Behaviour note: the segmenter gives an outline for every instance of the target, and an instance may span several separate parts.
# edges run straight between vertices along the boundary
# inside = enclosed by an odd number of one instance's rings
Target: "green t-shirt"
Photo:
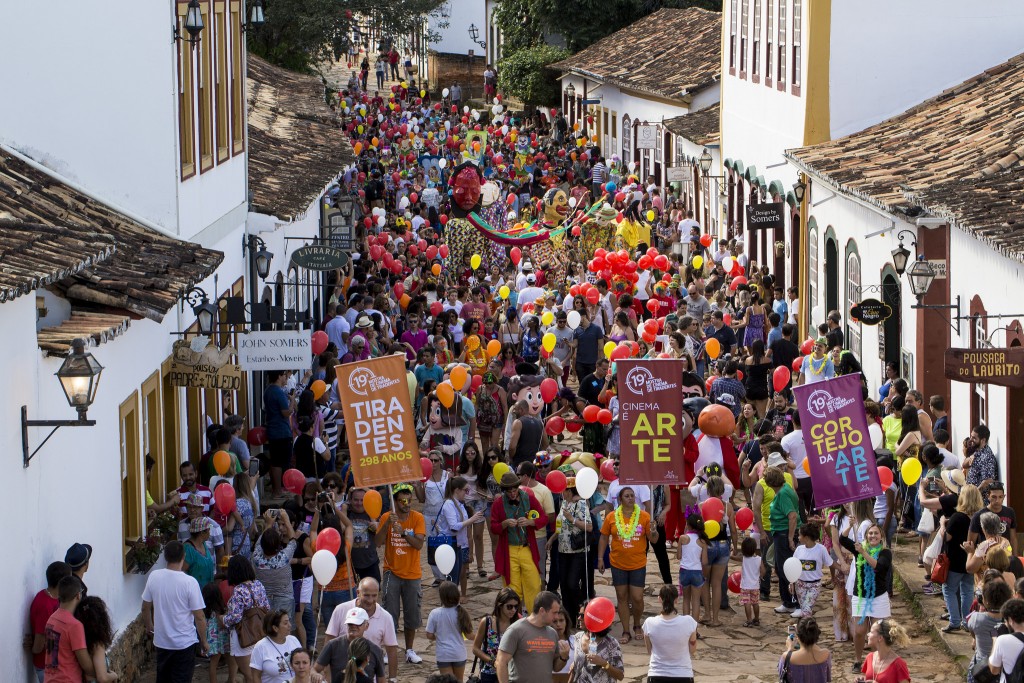
[[[894,451],[899,441],[902,430],[902,423],[900,415],[888,415],[882,419],[882,428],[884,435],[884,445],[887,450]]]
[[[769,514],[772,532],[788,530],[788,517],[791,512],[797,512],[798,526],[800,521],[799,502],[797,494],[793,488],[787,483],[777,492],[770,505],[770,512]]]

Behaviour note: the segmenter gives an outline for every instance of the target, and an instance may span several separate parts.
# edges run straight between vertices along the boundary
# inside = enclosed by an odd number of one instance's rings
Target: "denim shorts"
[[[611,569],[612,582],[613,586],[626,585],[636,587],[645,587],[646,567],[633,570],[623,570],[612,566]]]
[[[709,565],[727,565],[730,558],[730,545],[727,539],[710,541],[707,548]]]
[[[703,586],[705,582],[703,572],[699,570],[688,570],[680,569],[679,578],[679,585],[680,589],[688,587],[699,588]]]
[[[446,668],[465,667],[467,659],[462,661],[452,662],[446,662],[438,661],[436,664],[438,668]]]

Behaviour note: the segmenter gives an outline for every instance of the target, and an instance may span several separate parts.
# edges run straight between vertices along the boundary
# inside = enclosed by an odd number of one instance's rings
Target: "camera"
[[[317,504],[321,504],[329,502],[329,496],[327,492],[321,492],[317,494]]]

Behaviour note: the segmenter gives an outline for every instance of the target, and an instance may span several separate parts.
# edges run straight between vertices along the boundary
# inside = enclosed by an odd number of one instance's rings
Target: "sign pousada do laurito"
[[[962,349],[956,348],[947,349],[944,358],[944,374],[947,379],[962,382],[997,385],[1015,388],[1024,387],[1024,347],[1009,348]]]

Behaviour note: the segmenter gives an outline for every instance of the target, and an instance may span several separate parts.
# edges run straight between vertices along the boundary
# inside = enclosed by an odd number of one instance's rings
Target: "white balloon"
[[[595,492],[598,484],[598,473],[589,467],[585,467],[576,474],[576,489],[580,496],[585,499],[589,499]]]
[[[735,263],[735,259],[730,256],[726,256],[722,261],[722,265],[727,274],[732,270]]]
[[[631,161],[628,165],[628,168],[631,172],[635,170],[636,166],[636,162]]]
[[[507,135],[509,131],[509,126],[507,125],[503,125],[501,130],[503,135]]]
[[[578,328],[580,324],[581,320],[581,316],[579,312],[575,310],[573,310],[568,313],[567,318],[567,323],[569,328],[574,330]]]
[[[442,92],[442,96],[445,98],[447,98],[449,96],[450,92],[451,91],[447,88],[444,88]]]
[[[451,126],[451,122],[447,120],[444,122],[444,126],[446,130],[450,130]]]
[[[468,114],[470,111],[470,109],[468,105],[466,105],[465,107],[464,105],[463,112],[464,114]]]
[[[379,216],[377,222],[378,226],[383,228],[386,224],[386,217],[384,216]]]
[[[499,104],[500,104],[500,100],[496,97],[494,99],[493,97],[492,103],[496,105]]]
[[[472,114],[472,116],[475,121],[479,121],[479,120],[481,116],[480,112],[474,110]]]
[[[323,587],[330,583],[333,579],[338,567],[336,556],[328,550],[324,549],[316,552],[311,559],[311,570],[317,582]]]
[[[872,422],[868,428],[869,436],[874,450],[882,449],[884,436],[882,428],[876,423]]]
[[[577,198],[575,197],[571,197],[568,202],[569,206],[573,208],[577,207]]]
[[[451,545],[441,545],[435,549],[435,562],[437,567],[441,574],[446,576],[450,575],[455,566],[456,558],[455,551]],[[455,577],[455,582],[459,578]]]
[[[791,557],[785,561],[783,571],[787,579],[791,583],[797,582],[802,573],[802,565],[800,559],[793,557]]]
[[[419,125],[414,125],[413,128],[413,132],[415,133],[419,133],[420,129]]]
[[[382,114],[378,114],[378,120],[379,122],[383,122],[384,120],[384,115]]]
[[[447,165],[447,159],[443,158],[442,158],[438,160],[438,165],[440,169],[444,169]]]
[[[410,202],[409,198],[404,196],[400,199],[399,206],[400,209],[404,209],[409,206]]]

